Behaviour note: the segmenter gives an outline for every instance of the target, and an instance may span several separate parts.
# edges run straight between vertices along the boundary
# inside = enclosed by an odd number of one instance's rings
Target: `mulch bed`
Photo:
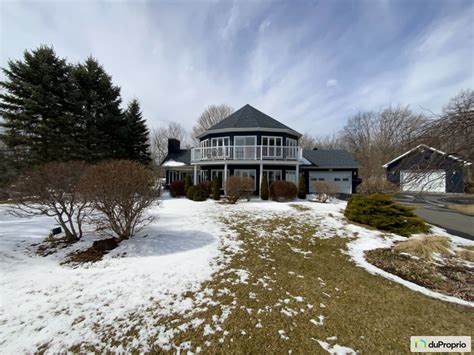
[[[404,279],[437,292],[456,297],[469,301],[474,301],[474,271],[456,261],[449,261],[444,265],[439,265],[427,259],[415,259],[407,255],[401,254],[391,249],[376,249],[365,252],[365,256],[368,262],[383,270],[396,275]]]
[[[105,254],[119,246],[119,241],[115,238],[109,238],[101,240],[94,241],[92,246],[88,249],[76,252],[69,254],[67,258],[61,264],[72,264],[89,263],[93,263],[101,260]]]

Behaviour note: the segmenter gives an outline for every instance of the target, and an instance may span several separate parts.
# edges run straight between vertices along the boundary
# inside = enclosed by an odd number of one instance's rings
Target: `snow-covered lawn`
[[[31,352],[40,349],[56,352],[68,350],[150,351],[178,349],[190,349],[197,352],[209,346],[224,353],[238,345],[242,351],[254,352],[259,349],[258,340],[254,345],[250,339],[266,339],[270,349],[277,350],[338,351],[364,350],[364,344],[375,344],[378,339],[369,340],[368,329],[377,322],[369,307],[386,307],[379,297],[381,292],[427,306],[435,314],[439,306],[445,310],[447,320],[440,321],[439,327],[450,327],[451,320],[464,314],[456,305],[439,304],[420,294],[467,306],[473,306],[468,302],[435,293],[380,270],[365,261],[363,254],[365,250],[387,246],[401,238],[347,223],[343,217],[344,202],[340,201],[324,204],[300,201],[295,204],[255,201],[229,205],[218,204],[211,200],[200,202],[166,198],[148,211],[157,219],[136,236],[125,242],[97,263],[75,267],[59,265],[61,261],[70,250],[89,246],[94,238],[90,233],[74,247],[46,257],[35,256],[31,244],[41,242],[52,226],[51,218],[41,217],[21,220],[7,215],[5,207],[0,207],[0,290],[2,306],[0,313],[0,353]],[[403,308],[399,319],[410,318],[412,310]],[[373,276],[358,267],[405,286],[402,288],[377,276]],[[470,245],[474,243],[450,236],[453,242]],[[352,330],[351,320],[360,322],[357,331]],[[393,305],[387,304],[387,314],[393,311]],[[436,234],[449,235],[437,228]],[[354,312],[353,319],[345,313]]]

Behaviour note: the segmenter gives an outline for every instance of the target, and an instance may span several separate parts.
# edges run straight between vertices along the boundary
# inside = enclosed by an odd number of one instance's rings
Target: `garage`
[[[309,192],[314,194],[314,182],[318,181],[321,182],[328,182],[334,184],[337,188],[338,193],[348,194],[352,193],[352,171],[309,171]]]
[[[402,170],[400,173],[400,187],[402,191],[413,192],[425,192],[446,193],[446,172],[442,170],[431,170],[424,172],[415,172],[407,170]]]

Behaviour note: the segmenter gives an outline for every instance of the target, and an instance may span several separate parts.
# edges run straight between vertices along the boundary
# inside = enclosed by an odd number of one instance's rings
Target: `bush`
[[[192,200],[195,201],[204,201],[208,198],[207,197],[204,192],[200,187],[197,187],[194,192],[193,195]]]
[[[378,194],[374,194],[369,196],[357,195],[353,195],[348,202],[345,212],[345,215],[349,220],[371,226],[381,230],[390,232],[405,236],[409,236],[415,233],[427,233],[430,229],[422,219],[414,215],[411,208],[399,205],[391,198],[385,195]]]
[[[206,199],[211,195],[212,191],[211,186],[211,182],[209,181],[204,181],[200,183],[198,185],[201,190],[201,191],[206,198]]]
[[[192,186],[193,186],[191,179],[191,178],[188,174],[185,178],[184,187],[184,192],[187,196],[188,189]]]
[[[306,181],[304,175],[300,175],[299,179],[298,194],[298,198],[302,199],[306,199]]]
[[[171,197],[177,197],[186,196],[185,189],[185,185],[184,181],[180,180],[175,180],[177,181],[173,181],[170,185],[170,193]]]
[[[379,176],[374,176],[363,179],[361,184],[357,188],[357,192],[361,194],[368,195],[377,193],[384,194],[396,194],[399,190],[398,186],[388,181],[385,177]]]
[[[320,181],[316,181],[314,182],[314,186],[315,194],[314,192],[315,201],[324,203],[333,198],[337,195],[337,186],[330,182]]]
[[[217,176],[214,176],[213,180],[212,178],[212,198],[215,200],[220,200],[221,193],[220,192],[219,184],[219,180]]]
[[[125,160],[115,160],[102,162],[87,168],[80,181],[80,190],[96,211],[101,213],[91,215],[91,221],[96,225],[96,230],[105,234],[114,236],[120,240],[127,239],[132,236],[144,226],[152,218],[144,216],[144,211],[154,202],[154,177],[152,171],[139,163]]]
[[[394,250],[400,252],[404,252],[409,254],[415,256],[425,259],[431,259],[434,252],[446,256],[450,255],[449,251],[451,244],[448,238],[439,236],[427,236],[420,239],[411,239],[406,241],[400,242],[395,245]]]
[[[194,193],[199,189],[199,186],[193,186],[195,185],[191,186],[190,186],[187,191],[186,196],[188,199],[193,200]]]
[[[269,188],[267,180],[266,175],[263,175],[262,178],[260,189],[260,195],[262,200],[268,200],[269,198]]]
[[[228,200],[232,203],[236,203],[239,199],[244,198],[250,199],[251,194],[255,191],[254,186],[254,180],[250,177],[232,176],[226,180],[226,192]]]
[[[294,183],[289,181],[277,180],[272,183],[269,190],[270,198],[274,201],[282,202],[283,201],[290,201],[295,199],[297,195],[297,188]]]

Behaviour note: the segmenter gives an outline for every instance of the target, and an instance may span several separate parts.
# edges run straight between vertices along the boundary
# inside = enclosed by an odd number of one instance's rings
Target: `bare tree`
[[[192,130],[192,138],[196,139],[197,136],[205,131],[214,125],[220,122],[234,112],[234,108],[231,107],[225,104],[219,105],[212,105],[208,106],[205,110],[200,116],[196,124]]]
[[[50,162],[22,176],[12,188],[15,203],[11,212],[16,215],[26,217],[37,215],[44,215],[54,217],[55,221],[63,228],[68,241],[73,242],[79,240],[82,236],[82,225],[85,215],[85,211],[87,203],[81,196],[78,190],[79,181],[86,168],[85,162]]]
[[[312,149],[316,147],[316,138],[310,134],[309,133],[305,133],[299,138],[298,143],[299,141],[299,146],[303,148],[304,149]]]
[[[168,139],[172,138],[177,139],[181,142],[181,147],[187,147],[189,143],[187,138],[188,134],[183,126],[175,122],[171,122],[166,126],[160,127],[156,129],[151,132],[151,140],[150,147],[153,161],[160,164],[166,156],[168,152]]]
[[[299,139],[299,145],[304,149],[330,149],[328,150],[335,149],[343,149],[343,142],[339,134],[334,133],[329,135],[314,136],[308,133],[304,133]]]
[[[146,225],[151,219],[145,216],[145,209],[154,202],[154,176],[151,170],[136,162],[121,160],[102,162],[88,168],[83,175],[80,182],[80,190],[98,213],[91,215],[91,221],[95,224],[97,231],[109,235],[115,236],[119,241],[130,237]]]

